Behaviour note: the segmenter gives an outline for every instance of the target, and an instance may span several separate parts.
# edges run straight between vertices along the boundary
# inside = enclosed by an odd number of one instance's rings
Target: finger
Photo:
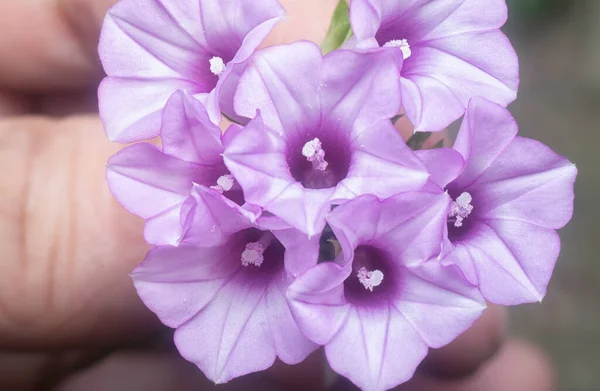
[[[14,93],[0,91],[0,118],[10,115],[18,115],[28,113],[31,109],[31,102],[27,96],[22,95]]]
[[[505,336],[506,328],[506,308],[495,305],[489,305],[482,317],[475,322],[472,327],[448,345],[439,349],[430,349],[429,353],[418,370],[436,378],[459,378],[471,375],[483,364],[494,356],[500,349]]]
[[[98,118],[74,117],[68,120],[34,119],[25,118],[0,121],[0,226],[0,246],[3,250],[0,271],[3,281],[0,285],[0,348],[28,348],[94,346],[137,337],[157,326],[156,318],[142,305],[127,274],[140,262],[147,248],[142,239],[142,222],[122,209],[113,198],[106,185],[104,163],[117,147],[106,141]]]
[[[154,353],[142,351],[125,351],[111,355],[94,367],[75,375],[53,388],[58,391],[169,391],[173,390],[182,391],[194,391],[215,390],[215,384],[207,380],[197,367],[174,354],[164,353]],[[261,373],[253,373],[219,386],[217,390],[228,391],[243,391],[250,390],[273,391],[281,391],[286,390],[278,386]]]
[[[100,68],[95,49],[101,20],[98,16],[116,1],[106,0],[43,0],[34,2],[11,0],[0,2],[0,23],[3,27],[3,33],[0,38],[0,86],[4,89],[10,89],[22,91],[45,91],[57,89],[73,89],[88,85],[101,76]],[[85,31],[86,28],[94,31]]]
[[[283,389],[289,391],[299,391],[308,390],[319,391],[328,389],[338,376],[328,367],[323,348],[316,351],[305,359],[302,363],[295,365],[289,365],[277,360],[273,366],[265,371],[266,376],[270,378],[279,386]]]
[[[410,381],[394,390],[398,391],[504,391],[508,390],[515,391],[550,391],[554,389],[554,380],[552,367],[547,358],[538,348],[526,342],[512,340],[508,342],[494,359],[482,367],[480,371],[471,378],[461,381],[444,381],[432,379],[422,375],[417,375]]]
[[[94,87],[89,89],[82,89],[77,91],[67,92],[55,92],[35,97],[35,113],[57,117],[64,117],[70,115],[78,114],[93,113],[98,111],[98,106],[97,93]]]

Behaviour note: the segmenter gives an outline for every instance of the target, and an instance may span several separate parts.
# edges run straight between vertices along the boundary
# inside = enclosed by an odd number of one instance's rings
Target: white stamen
[[[220,176],[217,180],[217,185],[213,186],[211,186],[211,189],[217,190],[221,193],[228,191],[232,189],[235,183],[234,177],[229,174],[228,174]]]
[[[406,39],[400,39],[398,40],[392,40],[384,44],[384,47],[397,47],[402,51],[404,60],[408,59],[412,55],[412,51],[410,47],[410,45]]]
[[[224,72],[225,68],[225,64],[222,58],[217,56],[213,56],[209,61],[210,65],[210,71],[215,75],[219,76]]]
[[[318,138],[316,138],[304,144],[302,151],[302,155],[306,157],[308,161],[313,163],[313,167],[320,171],[324,171],[328,166],[328,162],[325,161],[325,152],[322,148],[322,144]]]
[[[468,192],[464,192],[452,202],[449,213],[449,218],[455,218],[454,225],[456,228],[463,226],[463,220],[469,216],[473,210],[473,206],[471,205],[472,197]]]
[[[368,271],[365,267],[361,267],[357,274],[359,281],[366,289],[372,292],[374,287],[378,286],[382,283],[384,276],[383,272],[377,269],[372,271]]]
[[[252,242],[246,244],[245,250],[241,253],[241,259],[242,265],[246,267],[251,264],[257,267],[260,267],[264,261],[264,257],[263,255],[265,250],[263,246],[258,242]]]

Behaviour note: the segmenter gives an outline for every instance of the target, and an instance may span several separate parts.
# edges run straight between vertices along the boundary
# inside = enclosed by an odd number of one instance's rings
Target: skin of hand
[[[142,239],[142,221],[126,212],[112,197],[105,182],[104,163],[120,146],[107,141],[97,114],[96,88],[103,75],[96,49],[102,19],[114,0],[5,0],[0,3],[0,59],[0,276],[0,390],[118,391],[204,390],[214,388],[193,365],[179,358],[171,343],[172,335],[139,300],[128,275],[149,248]],[[430,352],[414,378],[397,390],[464,391],[547,391],[553,389],[552,371],[543,353],[525,342],[504,339],[505,310],[492,305],[478,322],[449,346]],[[332,377],[319,350],[300,365],[291,367],[278,362],[270,370],[244,377],[218,388],[225,390],[355,390],[345,379]],[[336,0],[281,0],[288,14],[264,44],[272,45],[306,38],[319,43],[324,37]],[[405,137],[413,132],[408,121],[400,120],[397,125]]]

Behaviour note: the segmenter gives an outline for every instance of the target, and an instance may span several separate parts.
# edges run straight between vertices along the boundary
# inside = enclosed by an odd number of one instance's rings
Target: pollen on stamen
[[[222,58],[217,56],[213,56],[209,61],[210,65],[210,71],[215,75],[219,76],[224,72],[225,68],[225,64]]]
[[[406,39],[399,39],[397,40],[393,40],[389,41],[382,46],[387,47],[398,47],[402,52],[404,61],[405,60],[412,56],[412,51],[410,45]]]
[[[232,189],[235,183],[235,181],[234,177],[230,174],[220,176],[217,180],[217,185],[213,186],[211,186],[211,189],[217,190],[221,193],[228,191]]]
[[[241,253],[241,261],[243,266],[248,267],[249,265],[253,265],[257,267],[260,267],[264,261],[264,257],[263,255],[265,250],[263,246],[258,242],[252,242],[246,244],[245,250]]]
[[[328,167],[328,163],[325,159],[325,152],[322,148],[322,144],[318,138],[312,140],[305,143],[302,149],[302,155],[306,157],[308,161],[313,163],[313,167],[320,171],[324,171]]]
[[[373,288],[378,286],[382,283],[384,276],[383,272],[377,269],[372,271],[368,271],[365,267],[361,267],[358,272],[357,275],[359,282],[363,285],[366,290],[373,291]]]
[[[472,197],[468,192],[464,192],[452,202],[449,213],[449,218],[455,218],[454,227],[458,228],[463,226],[463,221],[470,215],[473,210],[473,205],[471,205]]]

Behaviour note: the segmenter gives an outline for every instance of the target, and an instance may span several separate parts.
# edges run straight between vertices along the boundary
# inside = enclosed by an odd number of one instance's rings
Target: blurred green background
[[[562,252],[546,297],[542,303],[511,308],[510,328],[513,334],[534,341],[545,349],[553,360],[558,372],[559,390],[576,391],[600,390],[600,230],[598,225],[600,221],[600,66],[600,0],[509,0],[509,23],[505,29],[520,56],[521,86],[518,100],[509,107],[521,125],[521,135],[542,141],[577,164],[579,172],[576,188],[575,212],[572,222],[560,232],[563,242]]]

